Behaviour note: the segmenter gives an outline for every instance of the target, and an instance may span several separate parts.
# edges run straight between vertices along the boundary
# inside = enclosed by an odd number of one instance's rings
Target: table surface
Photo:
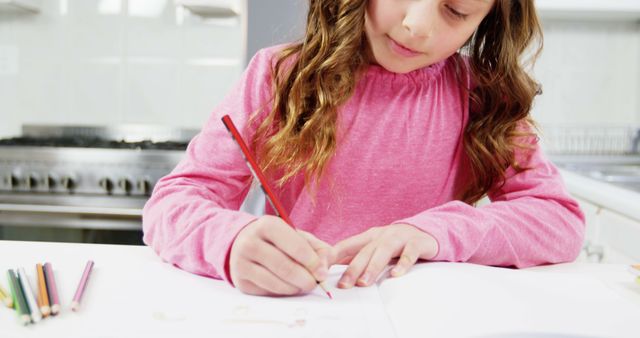
[[[5,241],[0,241],[0,272],[6,275],[6,269],[24,267],[33,286],[35,281],[35,263],[51,262],[53,266],[63,309],[59,315],[29,326],[21,326],[14,311],[0,307],[0,337],[39,337],[46,336],[83,337],[173,337],[180,335],[194,337],[246,337],[250,335],[281,337],[400,337],[421,336],[420,332],[392,329],[398,325],[410,327],[414,322],[404,325],[413,312],[390,311],[394,302],[382,299],[376,287],[341,290],[334,288],[339,274],[332,275],[329,286],[337,301],[329,301],[320,290],[301,297],[268,298],[244,295],[224,282],[186,272],[162,261],[149,247],[116,245]],[[640,315],[640,286],[634,284],[626,265],[572,263],[530,268],[525,271],[540,272],[540,277],[557,275],[588,276],[606,283],[620,299],[625,301],[624,310],[633,302]],[[85,293],[80,312],[69,311],[70,302],[86,263],[90,259],[96,262]],[[306,323],[301,319],[308,318],[305,330],[296,328]],[[6,277],[2,276],[0,282],[7,289]],[[486,304],[489,311],[500,305]],[[549,337],[571,337],[558,335]],[[408,311],[413,307],[409,302]]]

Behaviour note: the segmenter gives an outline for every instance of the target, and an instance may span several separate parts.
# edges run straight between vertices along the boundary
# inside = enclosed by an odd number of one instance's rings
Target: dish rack
[[[544,149],[546,153],[553,155],[635,155],[640,154],[639,150],[640,136],[640,127],[622,126],[547,126],[543,125],[540,129],[540,133],[541,145]]]

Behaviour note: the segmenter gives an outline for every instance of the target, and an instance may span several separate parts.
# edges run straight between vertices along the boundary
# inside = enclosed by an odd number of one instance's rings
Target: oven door
[[[0,226],[27,226],[57,228],[92,229],[103,230],[142,230],[142,208],[146,200],[145,198],[136,198],[109,196],[47,196],[12,194],[0,195]]]
[[[141,230],[141,210],[137,209],[119,209],[42,205],[0,204],[0,226],[34,226],[68,228],[112,230]]]

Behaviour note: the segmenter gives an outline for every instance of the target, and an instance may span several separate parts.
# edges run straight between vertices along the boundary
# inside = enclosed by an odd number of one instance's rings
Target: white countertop
[[[633,219],[640,221],[640,193],[619,187],[603,182],[563,169],[559,169],[567,187],[571,194],[575,196],[605,208],[619,213]]]

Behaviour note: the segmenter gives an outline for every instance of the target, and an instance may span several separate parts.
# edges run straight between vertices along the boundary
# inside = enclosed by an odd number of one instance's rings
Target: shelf
[[[0,12],[17,12],[34,13],[39,13],[41,8],[42,3],[41,0],[0,0]]]
[[[184,7],[194,14],[208,18],[230,18],[240,16],[240,3],[236,0],[176,0],[176,4]]]
[[[640,21],[640,0],[536,0],[536,5],[540,14],[541,18],[546,19],[593,20]]]

